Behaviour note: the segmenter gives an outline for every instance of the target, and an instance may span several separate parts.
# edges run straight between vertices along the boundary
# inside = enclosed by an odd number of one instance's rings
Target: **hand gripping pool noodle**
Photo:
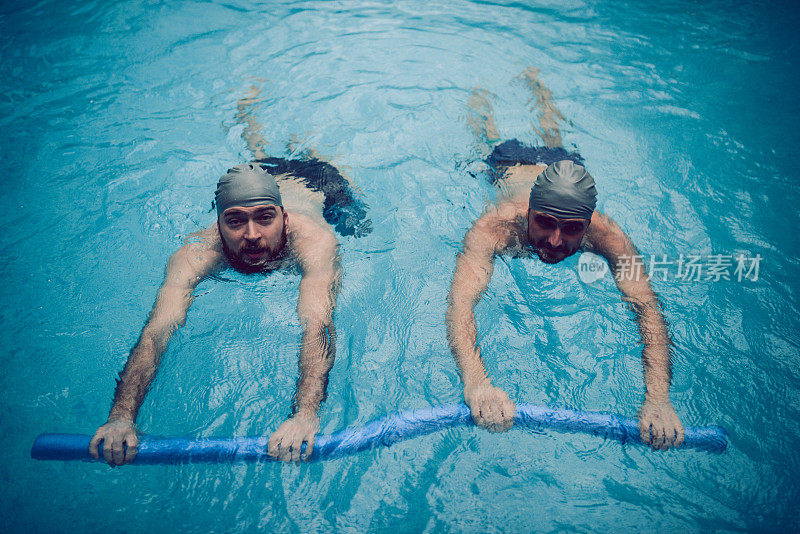
[[[345,429],[330,435],[317,435],[310,460],[326,460],[354,454],[360,451],[385,446],[447,428],[474,425],[468,406],[464,404],[452,404],[425,409],[400,412],[367,423],[364,427]],[[267,454],[268,437],[251,437],[220,439],[194,439],[142,437],[134,464],[171,464],[193,462],[272,461]],[[604,413],[579,411],[522,404],[516,404],[515,425],[535,429],[549,429],[567,432],[581,432],[625,443],[641,443],[637,420]],[[90,436],[73,434],[42,434],[36,438],[31,451],[32,458],[42,460],[94,460],[88,452]],[[716,453],[724,452],[727,446],[727,433],[719,426],[685,428],[685,442],[680,448],[689,448]]]

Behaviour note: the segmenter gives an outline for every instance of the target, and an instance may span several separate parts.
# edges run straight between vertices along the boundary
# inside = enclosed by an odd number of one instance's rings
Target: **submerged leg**
[[[472,93],[468,101],[468,105],[470,109],[467,121],[474,133],[481,152],[488,155],[493,145],[500,141],[500,137],[493,116],[493,109],[487,97],[490,93],[483,89],[476,88]]]
[[[311,146],[306,146],[308,139],[301,139],[298,137],[293,135],[290,140],[286,145],[286,150],[290,155],[289,157],[299,156],[305,159],[317,159],[321,160],[323,159],[315,148]]]
[[[540,135],[546,147],[553,148],[562,147],[562,139],[558,124],[558,120],[564,120],[564,117],[553,102],[551,91],[538,79],[539,69],[532,67],[528,67],[521,76],[533,94],[532,103],[533,110],[539,110],[539,129],[534,126],[534,130]]]
[[[261,134],[262,125],[256,120],[253,112],[263,99],[259,97],[261,89],[253,85],[238,102],[237,123],[245,125],[242,135],[254,157],[262,167],[274,176],[279,185],[285,208],[289,211],[303,213],[322,223],[326,221],[341,234],[361,236],[371,232],[371,222],[366,216],[368,207],[360,200],[355,198],[349,179],[331,164],[324,161],[313,147],[304,146],[308,141],[293,137],[287,145],[288,158],[267,157],[262,148],[267,144]]]
[[[262,100],[258,96],[262,90],[254,85],[245,93],[245,96],[239,99],[237,105],[238,112],[235,116],[237,123],[245,123],[245,128],[242,133],[242,137],[247,143],[248,147],[256,159],[260,159],[266,157],[263,148],[266,143],[261,134],[262,125],[257,121],[252,113]]]

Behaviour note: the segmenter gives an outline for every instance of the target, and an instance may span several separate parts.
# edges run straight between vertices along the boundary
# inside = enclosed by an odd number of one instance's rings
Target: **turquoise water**
[[[736,2],[551,2],[427,1],[231,2],[22,3],[0,7],[0,156],[4,170],[0,198],[3,348],[0,357],[2,530],[34,532],[119,530],[125,532],[396,531],[783,531],[800,529],[800,398],[797,207],[798,15],[795,5]],[[599,208],[617,220],[645,254],[759,254],[763,257],[758,281],[655,281],[676,345],[672,399],[685,425],[720,424],[730,431],[730,450],[720,457],[692,451],[661,453],[586,436],[516,430],[503,434],[455,429],[339,460],[298,467],[268,464],[148,466],[112,470],[99,464],[34,462],[27,456],[34,437],[44,431],[92,433],[106,418],[115,380],[150,308],[167,258],[187,234],[214,222],[210,201],[219,174],[250,157],[234,119],[237,99],[254,83],[268,96],[257,112],[270,153],[282,156],[293,137],[316,149],[348,174],[369,206],[374,232],[363,238],[341,238],[345,273],[337,314],[337,355],[320,421],[326,434],[395,411],[461,401],[461,386],[444,337],[445,297],[462,236],[495,192],[487,182],[470,175],[476,151],[466,120],[466,100],[477,85],[491,92],[501,136],[535,142],[529,96],[517,77],[528,65],[537,67],[565,117],[564,143],[579,148],[599,185]],[[297,275],[278,274],[263,278],[227,273],[201,285],[185,326],[173,339],[137,422],[147,434],[203,437],[257,435],[275,430],[288,414],[298,367]],[[516,401],[635,415],[643,394],[636,327],[609,278],[588,286],[578,280],[575,258],[554,267],[526,260],[499,261],[490,288],[476,311],[488,372]]]

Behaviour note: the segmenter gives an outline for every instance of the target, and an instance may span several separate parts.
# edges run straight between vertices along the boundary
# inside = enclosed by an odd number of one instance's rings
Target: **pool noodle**
[[[369,422],[363,428],[349,428],[327,435],[318,435],[309,461],[333,459],[382,446],[387,447],[404,440],[433,433],[441,429],[474,425],[468,406],[464,404],[451,404],[429,408],[400,412]],[[199,439],[177,438],[158,438],[145,436],[140,439],[139,451],[132,464],[171,464],[192,462],[273,461],[266,453],[268,437],[210,438]],[[612,414],[545,407],[526,404],[516,404],[515,426],[537,429],[550,429],[567,432],[579,432],[627,443],[641,443],[637,420]],[[75,460],[94,461],[88,451],[90,436],[77,434],[41,434],[36,438],[31,451],[31,457],[40,460]],[[722,453],[727,448],[727,433],[719,426],[685,428],[685,440],[680,449],[690,448],[715,453]]]

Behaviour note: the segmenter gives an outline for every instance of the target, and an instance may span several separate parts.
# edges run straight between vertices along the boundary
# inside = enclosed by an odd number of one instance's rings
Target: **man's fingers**
[[[103,441],[103,455],[104,459],[108,464],[113,466],[113,437],[107,436]]]
[[[495,428],[500,421],[499,412],[495,404],[487,401],[482,409],[482,413],[483,413],[487,421],[492,427],[492,431],[496,431]]]
[[[678,434],[677,429],[670,429],[669,432],[669,436],[667,442],[668,449],[670,447],[676,447],[678,444]]]
[[[268,441],[267,452],[269,456],[276,457],[278,456],[279,450],[280,439],[277,433],[273,433],[271,437],[270,437]]]
[[[652,447],[657,450],[666,450],[666,436],[664,428],[653,428],[653,434]]]
[[[497,421],[495,425],[495,432],[507,432],[513,425],[513,418],[510,418],[505,410],[498,410],[497,417]]]
[[[99,459],[98,446],[102,439],[102,437],[98,431],[91,440],[89,446],[89,451],[94,459]]]
[[[288,458],[290,454],[290,450],[291,444],[286,440],[282,440],[278,448],[276,456],[278,460],[283,462],[287,461],[287,456]]]
[[[483,429],[491,430],[491,423],[486,418],[481,416],[476,422],[479,427]]]
[[[308,461],[312,453],[315,440],[315,436],[313,435],[307,439],[305,451],[301,457],[302,460]]]
[[[507,431],[510,427],[509,422],[502,407],[498,405],[496,405],[493,412],[494,418],[494,427],[493,431],[498,433]]]
[[[134,437],[129,441],[127,443],[127,449],[124,450],[124,463],[131,463],[138,453],[138,440]]]
[[[677,434],[674,428],[670,427],[666,427],[664,430],[664,440],[665,450],[673,447],[677,438]]]
[[[678,422],[677,429],[677,437],[675,441],[675,446],[679,446],[683,444],[684,442],[685,436],[685,432],[683,426],[679,423]]]
[[[122,465],[124,462],[124,446],[122,441],[114,443],[112,450],[112,454],[113,460],[116,465]]]
[[[516,408],[514,403],[509,400],[503,405],[501,413],[504,419],[504,431],[509,430],[513,426],[514,422],[514,417]]]
[[[504,421],[501,412],[500,406],[496,403],[491,403],[489,409],[490,417],[491,431],[496,433],[504,431]]]
[[[671,437],[674,433],[674,439],[671,444],[673,447],[677,447],[683,444],[685,436],[685,432],[683,427],[680,421],[676,415],[671,422],[671,427],[669,433]]]
[[[287,449],[287,453],[285,459],[286,462],[290,462],[294,461],[296,455],[299,455],[297,443],[294,439],[289,445]]]
[[[472,399],[470,406],[472,418],[476,425],[492,432],[505,432],[513,426],[513,419],[515,412],[515,405],[503,391],[496,388],[481,397]]]
[[[502,430],[503,432],[507,431],[512,428],[514,421],[512,417],[508,417],[506,413],[504,411],[504,418],[502,426]]]
[[[289,444],[284,444],[281,448],[281,454],[280,456],[282,461],[287,463],[291,461],[292,453],[294,448],[291,442],[287,443]]]
[[[665,450],[682,445],[685,439],[685,430],[681,423],[679,418],[670,404],[660,405],[652,405],[645,402],[639,410],[639,427],[641,442],[649,445],[654,450]]]
[[[512,401],[509,398],[508,404],[508,408],[510,411],[508,412],[509,416],[509,417],[512,421],[512,425],[513,424],[513,420],[516,413],[516,404]]]
[[[296,440],[293,444],[292,448],[291,461],[294,462],[299,462],[301,456],[302,448],[302,439]]]
[[[679,422],[673,426],[672,426],[667,429],[667,437],[668,435],[667,444],[668,447],[676,447],[680,446],[683,442],[684,435],[683,430]]]
[[[492,425],[491,421],[482,415],[480,419],[477,422],[478,426],[481,428],[492,431]]]
[[[659,444],[660,436],[658,430],[655,425],[651,425],[650,430],[650,437],[648,443],[653,450],[659,450]]]
[[[649,420],[640,419],[639,424],[640,438],[643,444],[651,444],[651,426]]]
[[[674,441],[674,429],[670,428],[662,428],[662,445],[661,450],[668,450],[671,445]]]
[[[472,410],[473,419],[476,425],[482,428],[486,428],[487,424],[485,420],[481,411],[481,406],[479,406]]]
[[[292,444],[290,437],[286,436],[281,436],[278,449],[277,450],[277,458],[279,461],[286,462],[291,458],[291,454]]]
[[[125,456],[124,460],[126,464],[132,462],[138,453],[138,446],[128,446],[126,451],[125,452]]]

